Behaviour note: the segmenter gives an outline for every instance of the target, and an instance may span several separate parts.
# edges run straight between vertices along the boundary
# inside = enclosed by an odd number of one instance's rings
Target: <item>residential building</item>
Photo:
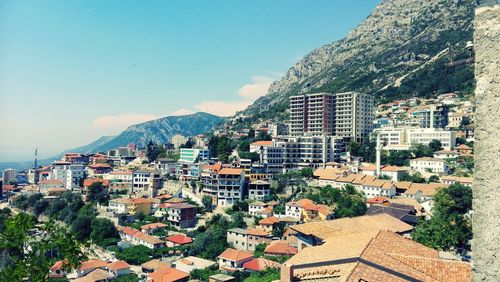
[[[218,173],[222,168],[222,164],[218,163],[213,165],[206,165],[202,167],[200,178],[201,183],[202,187],[202,191],[203,195],[207,195],[211,197],[213,204],[217,204],[218,182]]]
[[[442,183],[449,185],[457,183],[470,187],[472,187],[473,179],[472,177],[467,177],[449,176],[442,176],[440,179]]]
[[[450,150],[455,147],[456,141],[456,135],[454,131],[450,131],[434,128],[408,128],[407,139],[409,144],[421,144],[428,145],[431,141],[436,140],[440,141],[444,149]]]
[[[266,247],[264,251],[264,254],[271,256],[286,256],[290,257],[298,253],[298,252],[297,248],[293,246],[289,243],[285,241],[277,240],[279,241],[273,241],[267,246]]]
[[[311,200],[307,199],[302,199],[300,200],[286,203],[285,206],[285,216],[288,216],[296,218],[301,221],[303,210],[304,210],[304,206],[314,204]]]
[[[324,244],[326,239],[332,237],[341,236],[341,234],[354,233],[367,233],[373,231],[387,230],[401,234],[406,234],[412,231],[413,227],[387,214],[377,214],[375,215],[367,215],[349,218],[340,218],[335,220],[314,222],[290,226],[290,229],[298,233],[295,234],[298,240],[298,248],[299,252],[307,247],[315,246]]]
[[[122,260],[118,260],[118,261],[111,263],[109,263],[106,267],[108,270],[113,276],[114,277],[118,277],[126,275],[128,275],[131,273],[130,269],[130,265],[126,262]]]
[[[261,201],[265,199],[267,197],[271,195],[271,192],[270,183],[266,181],[261,180],[257,180],[250,183],[249,182],[248,194],[248,198],[252,200],[257,200]]]
[[[17,171],[14,169],[5,169],[3,172],[3,182],[5,185],[14,184],[16,179]]]
[[[235,228],[227,230],[227,242],[231,245],[238,250],[247,250],[254,251],[256,246],[263,243],[269,243],[271,240],[271,235],[267,232],[263,230],[254,229],[248,228],[250,229]]]
[[[216,263],[217,262],[208,260],[193,256],[187,256],[189,257],[182,258],[178,260],[173,262],[172,265],[174,267],[178,270],[188,273],[192,273],[190,272],[197,269],[205,269],[210,267],[216,264]]]
[[[157,223],[152,223],[141,226],[141,232],[145,233],[149,235],[153,235],[153,233],[155,233],[159,231],[164,231],[167,226],[166,224],[159,222],[155,222]]]
[[[211,282],[233,282],[237,281],[235,277],[228,275],[220,273],[220,274],[211,275],[208,281]]]
[[[163,184],[163,177],[156,171],[134,171],[132,177],[132,191],[135,196],[139,197],[144,196],[148,197],[152,197],[156,196],[158,190],[162,188]]]
[[[417,212],[414,206],[395,203],[392,203],[388,200],[384,202],[379,204],[371,204],[366,213],[366,215],[372,215],[384,213],[394,217],[408,224],[412,225],[416,225],[418,222],[418,217],[416,216]]]
[[[259,201],[255,201],[248,204],[249,209],[248,213],[252,216],[256,216],[261,212],[267,207],[267,204],[264,203]]]
[[[275,225],[279,223],[279,219],[274,216],[270,216],[259,221],[259,225],[261,229],[271,234],[273,230]]]
[[[155,249],[160,248],[165,246],[165,242],[154,236],[149,235],[142,232],[136,229],[129,227],[125,226],[121,226],[117,225],[116,228],[120,235],[121,239],[135,245],[142,245],[147,247],[151,249]]]
[[[182,234],[175,234],[177,235],[173,235],[166,238],[165,239],[167,247],[174,247],[186,245],[190,244],[193,242],[192,238]]]
[[[279,263],[268,259],[262,258],[256,258],[243,264],[243,268],[247,271],[252,272],[258,272],[266,270],[268,268],[279,268],[282,266]]]
[[[441,259],[438,251],[427,247],[393,232],[381,229],[383,230],[363,230],[353,233],[340,233],[335,236],[327,237],[324,244],[304,249],[283,264],[281,268],[280,282],[307,281],[449,281],[465,282],[472,280],[472,269],[470,263],[453,260]]]
[[[180,151],[180,155],[179,162],[193,163],[200,162],[204,162],[209,160],[210,158],[210,153],[209,149],[193,148],[181,148]]]
[[[367,137],[372,128],[374,105],[374,99],[371,95],[354,92],[348,92],[344,93],[318,93],[294,96],[290,97],[290,135],[296,136],[303,135],[319,136],[326,135],[332,135],[354,141],[360,142]]]
[[[168,204],[167,202],[166,206],[166,218],[172,226],[181,229],[195,227],[197,219],[196,213],[197,215],[197,210],[196,206],[190,204],[184,203]]]
[[[243,199],[245,177],[243,169],[239,168],[222,168],[218,173],[217,178],[218,182],[217,197],[217,204],[220,206],[230,206]]]
[[[237,250],[232,248],[228,248],[222,253],[218,256],[218,260],[219,268],[223,270],[227,270],[231,272],[242,268],[243,264],[253,259],[253,253],[249,251],[241,250]]]
[[[98,177],[103,176],[109,173],[113,170],[111,166],[109,164],[105,163],[93,163],[95,164],[88,165],[87,168],[87,175],[91,177]]]
[[[189,273],[184,272],[170,267],[162,267],[160,268],[154,272],[149,274],[147,280],[147,282],[185,282],[189,281]]]
[[[420,203],[432,200],[432,199],[434,195],[437,191],[439,189],[447,187],[449,185],[442,183],[412,183],[408,188],[401,196],[417,200]],[[430,205],[432,206],[432,202]]]
[[[381,169],[380,174],[382,175],[380,176],[384,176],[391,177],[389,178],[393,181],[398,181],[398,179],[409,172],[409,168],[405,167],[393,166],[386,166],[382,168]]]
[[[459,157],[460,155],[461,154],[456,151],[448,150],[442,150],[434,152],[433,156],[434,158],[443,159],[451,159]]]
[[[140,213],[147,215],[151,214],[151,209],[152,205],[156,200],[149,198],[116,198],[118,199],[113,199],[109,201],[108,208],[108,212],[112,212],[116,214],[127,214],[136,216]]]
[[[448,105],[442,104],[434,104],[424,109],[413,112],[413,116],[419,121],[419,126],[422,128],[445,128],[448,124],[448,115],[449,109]]]
[[[410,161],[410,165],[411,169],[416,171],[423,172],[430,172],[437,173],[446,174],[450,171],[449,170],[447,163],[442,159],[426,157],[420,157],[422,158],[411,159]]]
[[[445,130],[440,128],[429,128],[407,127],[384,127],[375,129],[372,137],[379,135],[384,150],[409,150],[412,144],[417,144],[428,145],[431,141],[436,140],[440,141],[444,149],[451,150],[455,145],[456,135],[454,131]]]
[[[38,184],[40,192],[43,193],[44,193],[50,188],[63,188],[65,187],[65,183],[61,180],[40,180]]]
[[[141,265],[141,271],[144,273],[151,273],[156,271],[161,268],[170,267],[170,263],[157,259],[153,259],[151,260],[146,262],[142,264]]]
[[[345,151],[345,146],[342,138],[331,136],[283,136],[273,138],[274,147],[281,147],[283,150],[282,156],[277,155],[276,158],[282,158],[283,167],[286,172],[287,170],[308,167],[318,168],[329,162],[340,162],[342,153]]]

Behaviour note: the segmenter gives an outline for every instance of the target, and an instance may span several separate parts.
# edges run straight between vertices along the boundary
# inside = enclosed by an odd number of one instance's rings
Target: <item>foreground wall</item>
[[[476,95],[476,128],[475,161],[476,169],[473,187],[474,199],[473,229],[474,235],[473,244],[473,257],[474,281],[500,281],[500,256],[499,252],[500,246],[500,184],[500,4],[493,7],[481,7],[476,10],[474,41],[476,58],[475,73],[477,82]]]

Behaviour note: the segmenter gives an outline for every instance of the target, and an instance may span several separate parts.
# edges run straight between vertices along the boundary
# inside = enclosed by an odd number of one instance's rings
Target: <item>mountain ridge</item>
[[[250,116],[273,118],[281,115],[288,107],[288,96],[323,91],[333,92],[358,91],[374,94],[379,101],[392,100],[413,96],[428,96],[443,92],[460,91],[471,94],[474,84],[473,66],[467,65],[459,66],[452,69],[446,67],[448,42],[453,48],[453,56],[455,60],[464,58],[468,55],[465,49],[466,42],[472,40],[473,28],[473,16],[475,0],[431,0],[427,1],[413,0],[385,0],[378,5],[372,13],[342,39],[320,47],[310,52],[289,69],[282,78],[273,82],[266,95],[261,97],[241,113]],[[396,79],[403,77],[400,85],[395,85]],[[434,62],[428,62],[440,53]],[[425,67],[416,71],[421,66]]]
[[[176,116],[166,116],[158,119],[131,125],[119,134],[115,136],[103,136],[88,144],[76,148],[65,150],[51,158],[42,159],[37,162],[41,165],[47,165],[60,158],[65,153],[71,152],[80,153],[84,153],[105,152],[116,147],[125,146],[129,143],[135,143],[139,147],[145,147],[149,141],[158,144],[170,142],[171,137],[176,134],[180,134],[184,136],[192,136],[204,133],[210,130],[215,126],[223,122],[226,118],[203,112],[198,112],[193,114]],[[13,168],[17,170],[23,170],[33,167],[33,161],[23,161],[21,162],[0,162],[0,171],[9,168]]]

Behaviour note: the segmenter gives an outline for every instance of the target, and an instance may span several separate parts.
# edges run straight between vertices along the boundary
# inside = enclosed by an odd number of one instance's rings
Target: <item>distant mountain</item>
[[[179,116],[170,116],[130,126],[124,131],[117,136],[93,149],[96,151],[106,151],[121,146],[125,146],[129,143],[133,142],[140,147],[145,147],[149,141],[158,144],[168,143],[175,134],[179,134],[185,136],[192,136],[204,133],[210,130],[215,126],[220,124],[226,120],[218,116],[202,112],[199,112],[194,114]]]
[[[448,62],[448,42],[451,46],[454,61],[470,56],[465,48],[467,41],[472,41],[475,0],[383,0],[372,13],[344,38],[314,50],[289,69],[281,79],[272,83],[267,93],[242,113],[249,116],[273,118],[282,116],[288,106],[288,96],[324,91],[332,92],[357,91],[373,94],[380,101],[389,101],[413,96],[428,97],[441,93],[456,91],[469,95],[474,89],[474,72],[473,65],[462,65],[451,68],[446,66]]]
[[[47,165],[60,158],[64,153],[71,152],[82,153],[105,152],[111,149],[133,143],[140,147],[145,147],[149,141],[158,144],[168,143],[175,134],[179,134],[185,136],[192,136],[204,133],[210,130],[215,126],[220,124],[226,120],[218,116],[202,112],[189,115],[177,116],[170,116],[130,126],[124,131],[116,136],[104,136],[87,145],[63,151],[56,156],[47,159],[39,160],[39,165]],[[13,168],[17,170],[27,169],[33,167],[33,161],[25,162],[0,162],[0,171],[9,168]]]

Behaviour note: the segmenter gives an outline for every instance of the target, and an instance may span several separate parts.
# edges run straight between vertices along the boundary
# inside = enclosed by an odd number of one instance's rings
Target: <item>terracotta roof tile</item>
[[[253,257],[253,253],[249,251],[239,250],[238,250],[231,248],[227,248],[227,249],[217,257],[225,259],[232,261],[239,261],[247,259]]]
[[[175,234],[177,235],[170,236],[165,239],[167,241],[169,241],[179,245],[189,244],[193,242],[192,238],[189,237],[181,234]]]

